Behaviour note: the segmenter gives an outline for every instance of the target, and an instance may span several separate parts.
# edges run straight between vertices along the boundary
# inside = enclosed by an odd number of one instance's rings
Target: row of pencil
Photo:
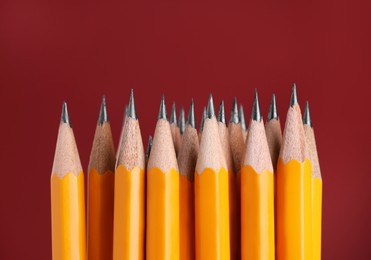
[[[249,126],[247,130],[242,107],[238,108],[236,97],[227,127],[223,100],[220,104],[218,114],[215,114],[212,96],[208,99],[208,106],[204,110],[199,132],[197,131],[193,99],[189,109],[187,123],[182,110],[178,122],[174,104],[169,123],[163,96],[153,139],[149,138],[148,147],[145,153],[132,90],[126,111],[117,152],[115,151],[104,97],[101,107],[88,167],[87,233],[85,222],[84,176],[65,102],[63,106],[51,179],[52,227],[52,259],[85,259],[94,260],[151,259],[182,260],[250,259],[254,260],[273,259],[286,260],[321,259],[322,181],[308,101],[302,118],[294,84],[286,120],[283,137],[274,94],[270,106],[267,121],[264,125],[256,91]]]

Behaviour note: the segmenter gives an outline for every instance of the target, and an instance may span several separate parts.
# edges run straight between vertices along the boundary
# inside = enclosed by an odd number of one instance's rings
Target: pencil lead
[[[131,117],[133,119],[137,119],[136,107],[135,106],[134,96],[133,89],[131,89],[130,98],[129,103],[126,110],[127,110],[127,116]]]
[[[305,107],[303,115],[303,124],[306,125],[310,125],[308,126],[312,127],[312,122],[310,114],[309,106],[309,102],[307,100]]]
[[[203,113],[200,126],[200,132],[204,131],[203,130],[204,124],[204,122],[207,116],[206,106],[205,108],[204,106]]]
[[[153,141],[152,138],[152,137],[150,134],[148,141],[148,143],[146,151],[146,157],[147,161],[150,155],[151,150]]]
[[[279,118],[276,102],[275,94],[273,94],[272,97],[270,105],[268,114],[267,119],[267,121],[269,121],[273,119],[277,119]]]
[[[166,108],[164,95],[162,95],[160,106],[158,117],[158,119],[163,119],[167,120],[167,117]]]
[[[183,135],[185,128],[185,114],[183,106],[182,108],[181,106],[179,120],[178,119],[178,124],[180,131],[181,134]]]
[[[102,100],[99,116],[98,121],[98,125],[104,125],[102,124],[108,122],[108,117],[107,113],[106,104],[105,95],[104,97],[103,95]]]
[[[218,122],[220,122],[224,124],[226,124],[225,112],[224,105],[224,101],[222,100],[219,106],[218,117]]]
[[[170,124],[177,124],[176,107],[175,102],[173,102],[171,114],[170,119]]]
[[[255,95],[253,107],[251,117],[252,120],[260,122],[262,119],[261,113],[260,110],[259,102],[258,97],[258,93],[256,89],[255,90]]]
[[[71,124],[68,113],[67,104],[64,100],[62,107],[61,120],[62,123],[65,123],[69,125],[70,127],[71,125]]]
[[[213,101],[212,95],[210,92],[209,99],[207,109],[207,117],[210,119],[215,116],[215,113]]]
[[[245,118],[244,113],[243,107],[244,106],[240,105],[239,114],[239,122],[240,120],[242,130],[245,131],[247,130]]]
[[[237,124],[239,123],[238,110],[237,99],[238,98],[234,97],[232,108],[230,119],[230,123],[234,123]]]
[[[192,98],[189,111],[188,116],[188,124],[192,126],[190,127],[196,128],[196,122],[194,110],[194,101]]]
[[[298,104],[298,101],[296,88],[296,84],[294,83],[292,88],[292,92],[290,102],[290,106],[292,107],[296,104]]]

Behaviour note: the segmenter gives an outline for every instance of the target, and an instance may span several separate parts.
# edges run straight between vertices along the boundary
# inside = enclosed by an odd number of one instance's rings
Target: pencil
[[[147,259],[162,259],[166,260],[179,259],[179,172],[169,123],[167,120],[165,102],[164,97],[162,97],[158,119],[155,130],[152,147],[148,163],[147,172],[147,208],[146,255]]]
[[[171,133],[173,141],[176,154],[176,155],[178,154],[181,143],[181,136],[179,127],[177,123],[177,119],[175,102],[174,101],[172,108],[172,110],[170,120],[170,125]]]
[[[144,259],[144,251],[145,198],[145,176],[144,172],[145,166],[145,157],[140,128],[135,106],[133,90],[131,90],[130,99],[125,122],[123,132],[118,159],[116,163],[115,178],[114,201],[114,221],[113,244],[113,259]]]
[[[62,114],[60,123],[50,183],[51,185],[51,212],[52,234],[52,256],[53,260],[75,259],[86,259],[86,253],[85,215],[84,186],[84,176],[76,144],[67,109],[67,105],[64,101],[62,108]]]
[[[180,177],[179,188],[180,186],[179,203],[180,231],[180,260],[186,260],[195,259],[195,229],[194,196],[194,174],[199,148],[199,141],[195,123],[194,104],[192,99],[188,115],[188,120],[183,134],[183,138],[178,157],[178,161]]]
[[[113,224],[114,179],[115,157],[115,153],[110,124],[108,120],[105,97],[103,97],[96,129],[92,147],[88,169],[88,244],[88,260],[112,259]]]
[[[230,144],[232,155],[234,170],[235,173],[239,175],[240,170],[241,166],[241,161],[244,148],[244,145],[242,129],[239,119],[239,114],[238,109],[237,98],[235,97],[233,102],[230,120],[228,128],[229,132]]]
[[[241,176],[241,245],[242,255],[241,259],[267,260],[271,260],[275,259],[274,224],[274,183],[273,168],[270,155],[263,122],[260,110],[257,91],[255,97],[252,112],[244,157],[242,165]]]
[[[277,167],[277,223],[277,259],[296,260],[313,258],[312,249],[312,169],[311,163],[308,158],[308,152],[305,143],[305,137],[300,108],[298,104],[295,84],[294,84],[289,108],[286,119],[285,128],[283,134],[282,144]]]
[[[204,125],[196,167],[195,176],[195,215],[196,237],[196,259],[230,259],[229,221],[228,176],[227,168],[219,136],[217,122],[214,111],[212,96],[210,95],[207,112],[207,116],[204,121]]]
[[[222,148],[226,162],[228,174],[229,198],[229,217],[230,239],[230,259],[240,259],[240,218],[239,203],[237,199],[237,185],[236,176],[233,170],[233,166],[232,157],[229,140],[229,136],[228,129],[226,125],[225,111],[224,106],[224,100],[220,104],[218,114],[218,130],[221,142]]]
[[[270,154],[272,160],[273,168],[276,169],[282,141],[282,133],[281,128],[280,121],[277,108],[275,94],[273,94],[272,97],[269,109],[267,120],[265,127],[266,134],[269,148]]]
[[[239,111],[239,120],[241,124],[241,126],[243,137],[244,142],[246,142],[247,134],[247,130],[245,118],[244,114],[244,110],[242,104],[240,104]]]
[[[312,124],[309,108],[309,104],[307,101],[306,104],[303,116],[303,120],[305,135],[310,157],[312,164],[312,199],[313,207],[312,205],[313,215],[313,259],[317,260],[321,260],[321,236],[322,202],[322,180],[316,145],[315,135]]]
[[[203,112],[200,124],[199,135],[199,141],[201,141],[202,134],[204,125],[205,118],[207,117],[206,111],[206,107],[204,107],[203,110]]]
[[[181,107],[179,116],[178,125],[180,132],[181,135],[183,135],[185,130],[186,125],[185,118],[185,114],[184,109],[185,108]]]
[[[151,134],[148,139],[148,142],[145,155],[146,161],[146,165],[147,165],[151,150],[152,146],[152,142],[153,142]]]

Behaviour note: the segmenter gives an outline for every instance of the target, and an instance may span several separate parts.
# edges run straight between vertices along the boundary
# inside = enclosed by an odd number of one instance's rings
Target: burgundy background
[[[263,112],[266,117],[271,94],[276,91],[279,110],[283,123],[289,100],[292,82],[297,82],[300,104],[309,99],[316,134],[324,185],[323,218],[323,259],[371,259],[371,188],[371,173],[366,165],[370,158],[370,96],[371,76],[370,1],[224,1],[105,1],[104,5],[96,1],[16,1],[0,2],[0,35],[1,157],[2,173],[0,195],[0,259],[51,259],[50,188],[49,184],[62,101],[67,100],[82,163],[86,171],[102,94],[107,96],[108,110],[116,145],[122,123],[124,104],[128,101],[129,89],[133,86],[145,146],[149,134],[153,133],[161,94],[165,92],[168,108],[173,100],[187,109],[191,98],[195,99],[198,124],[202,107],[205,103],[211,90],[217,106],[223,97],[229,112],[234,94],[244,104],[246,116],[250,115],[254,87],[258,88]]]

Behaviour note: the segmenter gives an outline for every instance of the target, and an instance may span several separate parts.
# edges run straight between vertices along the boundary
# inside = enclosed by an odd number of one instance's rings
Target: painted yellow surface
[[[146,250],[146,259],[155,260],[161,259],[164,260],[168,260],[179,259],[179,176],[179,172],[172,168],[169,172],[163,172],[158,168],[152,168],[147,171],[147,203]]]
[[[316,260],[320,260],[321,258],[321,240],[322,218],[322,187],[323,183],[321,178],[313,178],[312,180],[313,188],[313,192],[312,196],[313,200],[313,259]]]
[[[272,172],[265,170],[258,174],[252,166],[244,166],[241,171],[241,254],[241,259],[267,260],[271,260],[275,259],[274,222],[274,176]]]
[[[53,174],[51,177],[51,196],[52,230],[52,250],[53,260],[82,260],[86,259],[86,244],[85,221],[84,180],[84,175],[81,171],[77,176],[72,173],[68,173],[62,178],[59,177]]]
[[[186,176],[180,175],[180,179],[179,206],[180,210],[179,214],[180,220],[180,260],[191,260],[195,259],[195,225],[194,220],[195,216],[194,209],[194,183],[187,178]]]
[[[119,165],[116,169],[115,174],[114,212],[113,258],[118,260],[131,259],[144,259],[144,232],[145,210],[145,185],[144,172],[140,167],[135,167],[129,171],[122,165]]]
[[[229,201],[228,172],[223,168],[216,172],[212,169],[206,168],[201,174],[195,173],[195,207],[196,245],[196,259],[200,259],[221,260],[230,259],[230,247],[229,224]]]
[[[302,163],[295,160],[291,160],[286,164],[279,158],[277,172],[277,249],[277,260],[302,260],[313,259],[312,234],[312,169],[310,161],[307,159]]]
[[[88,254],[88,260],[97,260],[112,259],[113,224],[113,212],[114,190],[114,174],[110,171],[100,175],[96,169],[91,169],[88,176]]]
[[[228,173],[229,181],[228,179],[229,189],[229,220],[230,226],[229,224],[230,230],[230,259],[240,259],[241,252],[240,243],[241,232],[240,231],[240,225],[241,221],[240,214],[240,201],[239,190],[237,180],[237,175],[230,170]]]

